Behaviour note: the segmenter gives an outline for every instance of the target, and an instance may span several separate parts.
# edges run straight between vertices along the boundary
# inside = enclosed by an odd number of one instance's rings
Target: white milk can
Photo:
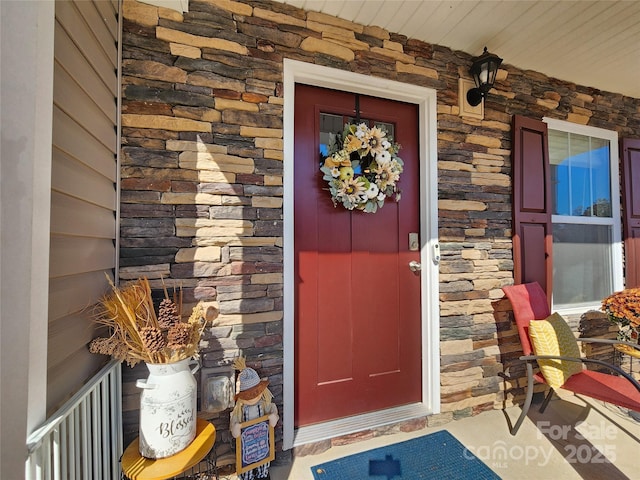
[[[143,457],[154,459],[167,457],[175,454],[186,448],[195,439],[196,429],[197,399],[197,383],[193,375],[200,367],[198,360],[188,358],[177,362],[162,364],[146,364],[150,373],[147,379],[139,379],[135,385],[142,389],[140,404],[139,447],[140,453]]]

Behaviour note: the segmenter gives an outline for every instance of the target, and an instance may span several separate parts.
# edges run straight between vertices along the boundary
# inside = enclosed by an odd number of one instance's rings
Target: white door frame
[[[283,335],[284,358],[283,387],[283,449],[289,449],[295,446],[382,425],[440,412],[438,272],[439,252],[437,228],[437,157],[436,90],[394,81],[297,61],[284,59],[284,176],[283,180],[284,196],[283,212],[284,216],[284,306]],[[331,422],[324,423],[319,426],[303,427],[295,432],[294,426],[295,336],[294,217],[294,113],[296,83],[322,87],[410,103],[418,105],[419,114],[420,170],[420,215],[421,261],[423,266],[421,275],[422,371],[422,401],[416,404]]]

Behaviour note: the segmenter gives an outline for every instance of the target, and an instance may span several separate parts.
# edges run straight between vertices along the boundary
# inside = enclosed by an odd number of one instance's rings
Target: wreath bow
[[[397,185],[403,170],[403,161],[397,154],[401,147],[388,138],[385,130],[376,126],[370,128],[364,123],[355,124],[347,123],[344,127],[342,134],[331,134],[328,156],[324,157],[320,170],[323,174],[323,178],[328,184],[334,206],[341,204],[348,210],[359,210],[369,213],[375,213],[378,208],[382,208],[386,199],[393,198],[399,202],[400,194]]]

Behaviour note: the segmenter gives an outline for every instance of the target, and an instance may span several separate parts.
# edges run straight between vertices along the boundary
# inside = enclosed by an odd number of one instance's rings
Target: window
[[[617,133],[593,127],[588,127],[552,119],[544,119],[548,126],[548,143],[551,180],[553,249],[553,309],[569,310],[575,308],[584,311],[584,307],[598,305],[602,298],[623,287],[620,211],[619,199],[620,195],[618,164]]]

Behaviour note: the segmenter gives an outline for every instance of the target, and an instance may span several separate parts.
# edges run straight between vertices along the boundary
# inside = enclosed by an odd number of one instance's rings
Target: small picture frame
[[[201,369],[201,410],[210,413],[218,413],[234,406],[235,378],[235,373],[232,367],[212,367]]]
[[[241,430],[241,434],[236,440],[236,473],[240,474],[271,461],[275,459],[274,438],[274,428],[270,425],[268,415],[267,415],[240,424]]]

